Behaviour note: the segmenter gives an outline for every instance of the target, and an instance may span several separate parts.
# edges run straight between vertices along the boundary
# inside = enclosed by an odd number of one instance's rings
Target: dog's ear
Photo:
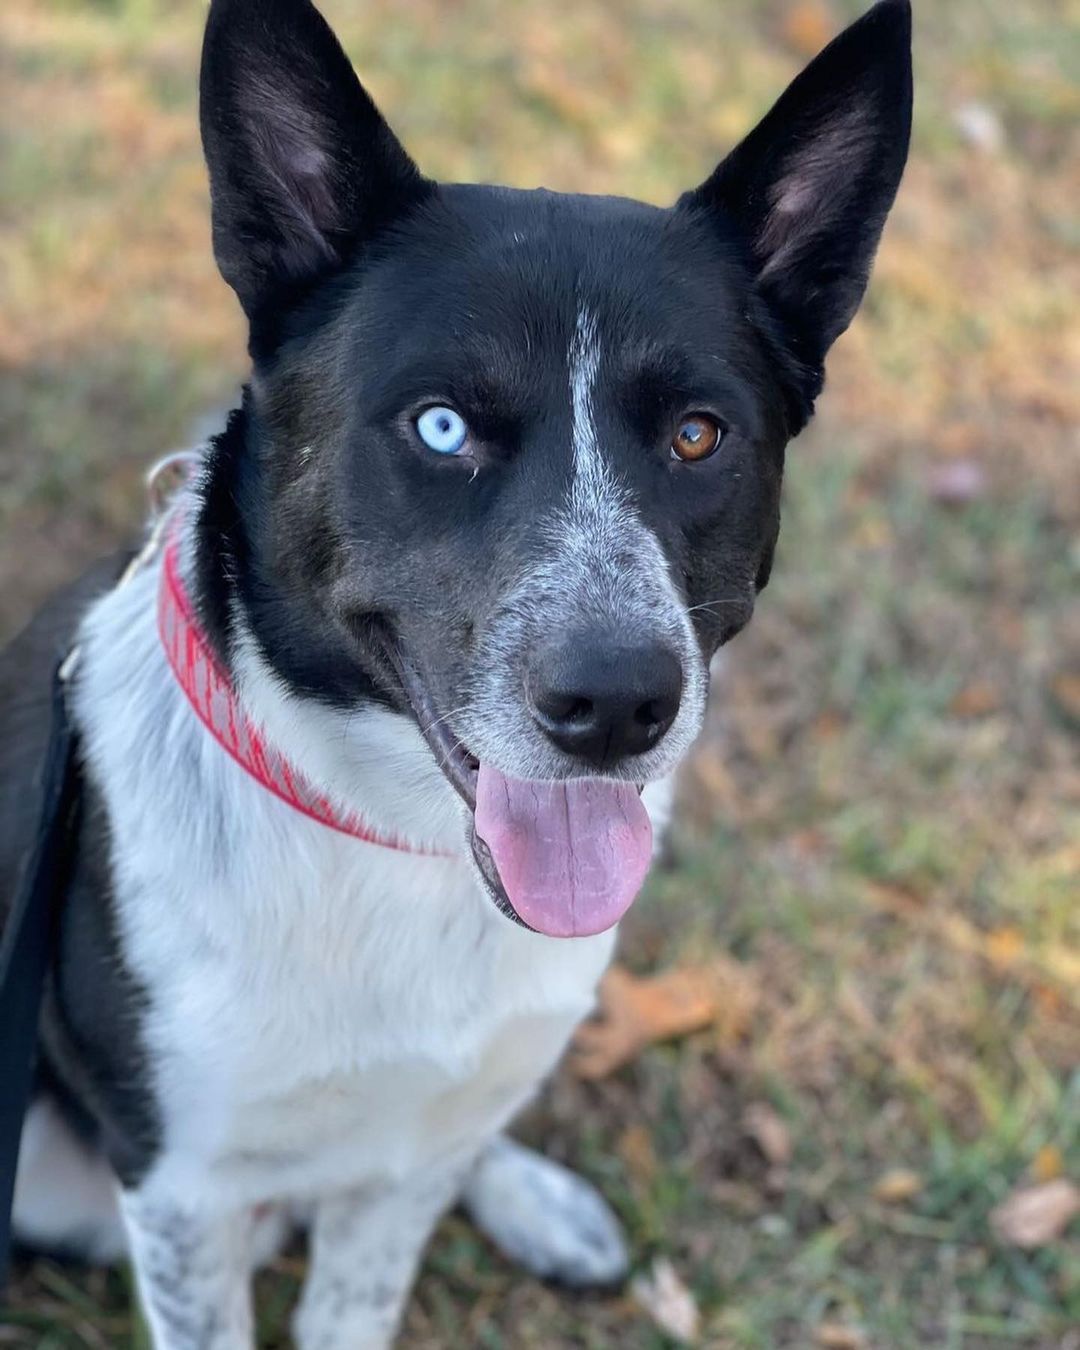
[[[727,156],[704,185],[680,199],[679,208],[713,212],[736,224],[750,248],[760,291],[780,321],[797,359],[820,387],[820,369],[829,346],[848,326],[861,300],[884,221],[896,193],[907,155],[912,112],[911,13],[909,0],[882,0],[839,35],[795,80],[750,135]]]
[[[309,0],[212,0],[204,43],[200,81],[200,121],[211,186],[214,253],[223,276],[234,289],[250,319],[268,303],[299,292],[304,286],[342,263],[358,245],[415,201],[428,186],[358,81],[335,36]]]

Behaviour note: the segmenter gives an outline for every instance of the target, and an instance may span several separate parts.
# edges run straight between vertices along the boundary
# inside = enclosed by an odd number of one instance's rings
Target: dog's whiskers
[[[437,717],[429,723],[422,725],[422,729],[425,733],[429,733],[450,719],[468,710],[468,705],[462,705],[457,708],[449,711]]]
[[[460,739],[456,739],[448,749],[441,763],[441,767],[445,768],[452,757],[460,751],[463,755],[468,755],[469,753]]]
[[[704,602],[688,607],[686,613],[691,614],[698,611],[710,609],[719,606],[730,606],[745,603],[745,598],[740,596],[731,596],[727,597],[719,597],[713,600]]]

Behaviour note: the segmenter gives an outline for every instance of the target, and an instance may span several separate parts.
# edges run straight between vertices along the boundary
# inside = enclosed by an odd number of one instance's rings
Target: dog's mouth
[[[439,713],[421,677],[395,643],[384,637],[384,647],[416,721],[443,774],[470,811],[469,841],[475,862],[494,903],[507,916],[525,928],[553,937],[581,937],[603,932],[619,921],[636,897],[647,874],[652,852],[651,822],[641,799],[640,785],[582,777],[559,780],[515,779],[469,752]]]

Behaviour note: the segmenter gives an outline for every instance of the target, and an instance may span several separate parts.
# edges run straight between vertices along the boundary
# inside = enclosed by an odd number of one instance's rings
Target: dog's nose
[[[561,749],[597,767],[610,767],[625,757],[643,753],[657,744],[676,718],[682,693],[682,666],[673,651],[658,643],[635,645],[598,642],[596,635],[575,635],[546,645],[537,652],[529,670],[528,687],[534,719],[543,731]]]

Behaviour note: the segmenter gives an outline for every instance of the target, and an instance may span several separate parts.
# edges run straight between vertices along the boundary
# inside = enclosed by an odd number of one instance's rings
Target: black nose
[[[596,634],[577,634],[546,645],[537,652],[529,670],[528,687],[535,721],[559,748],[597,767],[610,767],[626,756],[641,754],[656,745],[675,720],[683,689],[681,662],[669,648],[659,644],[633,646],[599,640]]]

